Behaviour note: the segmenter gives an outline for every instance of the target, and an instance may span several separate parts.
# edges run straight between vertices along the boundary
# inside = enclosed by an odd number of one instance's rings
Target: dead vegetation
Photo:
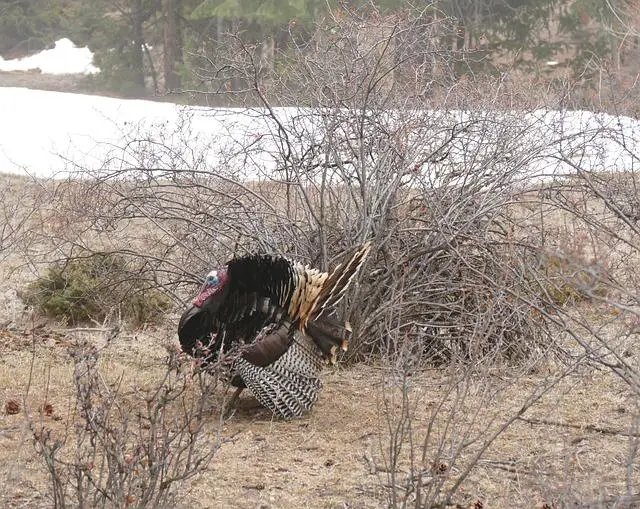
[[[552,364],[529,373],[507,369],[477,370],[461,381],[462,367],[419,370],[404,378],[388,367],[359,365],[326,374],[322,395],[311,416],[300,421],[282,422],[255,408],[255,401],[245,396],[232,419],[221,423],[213,410],[205,422],[219,432],[209,436],[221,445],[204,472],[183,484],[175,507],[339,507],[345,504],[357,507],[385,507],[390,493],[397,492],[397,502],[414,500],[418,480],[421,494],[438,489],[447,491],[472,460],[473,449],[457,455],[445,436],[454,437],[458,447],[473,448],[472,439],[495,429],[518,413],[527,394],[558,376]],[[562,377],[529,412],[516,419],[491,445],[469,473],[453,502],[471,508],[479,500],[486,507],[543,507],[544,503],[561,507],[574,501],[602,508],[602,502],[627,492],[628,461],[636,438],[636,402],[623,382],[605,371],[585,367]],[[56,342],[36,336],[35,361],[31,368],[32,338],[4,333],[2,352],[2,402],[16,398],[21,404],[30,368],[34,375],[27,403],[31,414],[0,415],[3,431],[0,437],[1,474],[4,485],[2,504],[6,507],[52,507],[51,491],[45,464],[34,448],[28,422],[32,420],[60,436],[73,429],[68,421],[75,413],[74,365],[63,344],[75,334],[71,332]],[[157,351],[158,334],[135,340],[125,334],[102,352],[101,361],[110,382],[122,377],[121,391],[154,386],[162,379],[162,352]],[[427,434],[430,448],[424,460],[420,449]],[[53,413],[40,412],[47,402]],[[213,405],[225,392],[216,392]],[[131,407],[144,411],[144,403]]]
[[[239,507],[631,507],[640,495],[637,461],[639,399],[638,303],[635,141],[618,121],[569,130],[575,118],[562,111],[552,124],[540,108],[558,108],[565,98],[531,93],[515,107],[503,108],[528,94],[510,89],[503,81],[459,84],[446,72],[451,56],[423,44],[424,18],[377,20],[391,25],[383,40],[349,43],[360,20],[338,19],[317,34],[335,41],[288,63],[287,81],[261,68],[248,47],[227,48],[202,66],[215,95],[216,79],[232,71],[263,108],[239,112],[258,120],[263,131],[232,139],[215,167],[195,147],[179,150],[165,142],[176,132],[156,140],[137,135],[100,168],[84,168],[67,181],[22,181],[23,200],[4,200],[2,248],[4,307],[0,316],[0,388],[4,411],[0,445],[5,506],[70,504],[118,506]],[[164,365],[165,344],[175,345],[176,313],[143,330],[127,328],[108,299],[101,323],[69,329],[22,308],[14,292],[54,263],[72,264],[90,254],[123,259],[123,269],[109,277],[166,293],[179,306],[209,269],[247,251],[281,252],[322,268],[333,266],[347,250],[368,239],[373,243],[372,256],[340,312],[353,323],[355,342],[339,370],[328,373],[318,404],[307,418],[291,422],[276,421],[245,397],[231,419],[220,419],[225,390],[195,376],[189,360]],[[421,96],[434,78],[452,91],[441,111],[419,109]],[[169,492],[167,473],[151,455],[159,440],[172,443],[162,453],[179,468]],[[316,105],[314,109],[276,110],[261,93],[264,86],[274,87],[284,103]],[[561,171],[532,182],[532,173],[551,160]],[[159,398],[166,412],[154,429],[149,412]],[[614,151],[625,172],[611,173],[606,154]],[[293,75],[301,90],[285,88]],[[415,73],[414,82],[391,78]],[[466,104],[463,88],[473,92]]]
[[[57,430],[43,422],[32,422],[31,427],[36,453],[44,459],[52,487],[54,507],[175,507],[178,488],[185,481],[206,470],[219,444],[216,430],[207,419],[210,415],[210,406],[215,399],[216,376],[195,376],[181,368],[178,354],[174,350],[157,372],[157,381],[141,385],[138,379],[131,385],[124,383],[125,374],[113,379],[105,375],[99,366],[100,352],[95,346],[77,345],[71,353],[74,369],[75,407],[69,415],[66,430]],[[54,416],[54,406],[45,402],[42,413],[45,418]],[[116,339],[118,331],[111,331],[108,341]]]
[[[562,189],[564,207],[557,206],[560,195],[525,189],[522,194],[475,193],[474,198],[488,207],[462,207],[450,195],[461,191],[450,187],[439,204],[432,195],[407,191],[391,219],[377,262],[359,284],[366,296],[351,300],[356,319],[365,310],[379,329],[360,333],[365,355],[376,367],[356,366],[329,373],[318,405],[307,419],[290,423],[275,421],[246,397],[230,421],[219,421],[223,389],[211,393],[193,384],[190,394],[207,401],[207,417],[194,419],[217,438],[201,453],[216,453],[199,474],[177,484],[175,504],[186,507],[311,506],[334,507],[347,503],[357,507],[433,507],[456,504],[466,507],[563,507],[574,502],[597,508],[634,500],[638,484],[634,466],[637,421],[635,311],[624,302],[621,281],[632,281],[631,255],[616,259],[636,237],[620,228],[620,219],[602,217],[597,195],[578,213],[567,209],[566,203],[582,204],[580,192],[569,196],[566,180],[559,179],[550,186]],[[76,384],[78,367],[69,351],[86,341],[100,347],[107,392],[92,388],[111,412],[106,433],[121,436],[128,428],[142,431],[129,437],[141,446],[124,441],[112,450],[125,467],[111,467],[125,478],[120,498],[109,499],[116,507],[149,501],[124,455],[136,451],[136,463],[144,463],[149,434],[135,416],[147,408],[141,387],[152,387],[164,380],[161,343],[174,342],[175,315],[164,328],[125,332],[106,345],[99,341],[116,322],[105,323],[100,329],[71,329],[8,315],[3,334],[4,406],[17,401],[21,410],[1,416],[6,424],[2,450],[21,467],[3,472],[9,487],[6,504],[49,505],[74,493],[88,493],[89,477],[78,477],[77,464],[86,465],[85,451],[76,444],[93,433],[82,426],[82,400]],[[206,229],[211,216],[195,221],[200,205],[213,202],[216,193],[237,198],[208,210],[224,219],[225,211],[241,205],[262,213],[258,204],[287,206],[286,184],[224,184],[194,180],[203,199],[190,194],[191,186],[179,187],[189,175],[180,174],[178,181],[152,180],[144,201],[136,182],[101,181],[123,206],[134,195],[138,217],[109,216],[113,228],[91,230],[100,215],[70,199],[89,196],[85,182],[50,183],[61,202],[49,201],[49,213],[64,212],[65,229],[53,221],[41,222],[33,244],[20,243],[5,252],[12,260],[28,244],[30,267],[56,252],[72,259],[76,249],[110,245],[148,261],[147,270],[167,287],[190,279],[186,264],[226,248],[211,237],[193,235]],[[237,245],[279,241],[264,226],[237,222],[236,231],[248,232]],[[299,194],[290,195],[293,214],[266,215],[284,224],[286,218],[302,223]],[[366,278],[380,280],[392,305],[372,302],[376,289]],[[194,216],[177,207],[172,216],[158,217],[169,210],[156,197],[172,196],[172,203],[188,206]],[[107,500],[98,481],[88,501]],[[166,247],[192,242],[182,258]],[[191,226],[190,236],[171,237],[186,224]],[[170,419],[164,433],[185,430]],[[20,286],[20,272],[13,270],[10,285]],[[34,439],[38,448],[18,454]],[[120,233],[140,243],[117,241]],[[111,401],[111,394],[126,396],[122,403]],[[520,346],[515,355],[509,355],[508,345]],[[49,466],[58,453],[58,469]],[[109,485],[109,467],[102,478]],[[482,215],[482,209],[501,212]]]

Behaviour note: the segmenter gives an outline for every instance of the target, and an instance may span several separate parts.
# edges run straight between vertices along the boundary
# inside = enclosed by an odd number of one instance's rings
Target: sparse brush
[[[486,218],[493,230],[490,236],[470,225],[484,212],[475,209],[467,215],[454,203],[441,215],[448,216],[454,211],[458,214],[459,224],[445,224],[445,217],[433,216],[421,219],[420,234],[399,232],[393,240],[396,245],[387,246],[388,256],[379,256],[378,267],[363,284],[370,288],[367,299],[358,304],[364,308],[353,322],[359,329],[358,343],[350,353],[356,358],[394,354],[406,355],[402,350],[410,343],[416,366],[497,359],[510,362],[520,362],[543,351],[555,348],[549,325],[540,310],[544,310],[544,296],[540,293],[538,282],[526,278],[528,267],[535,261],[527,248],[500,231],[500,225],[510,220],[505,205],[509,195],[500,196],[493,192],[491,198],[497,202],[486,206],[493,216]],[[410,216],[403,219],[407,226],[412,225],[414,218]]]
[[[591,300],[595,297],[606,297],[610,290],[611,285],[604,267],[596,262],[592,263],[577,257],[567,256],[560,254],[543,253],[540,257],[539,266],[532,268],[537,274],[529,279],[532,285],[539,286],[539,292],[550,305],[564,306]]]
[[[76,393],[75,424],[60,438],[46,424],[31,422],[36,450],[45,462],[51,483],[53,500],[55,508],[74,507],[175,507],[175,495],[187,479],[206,470],[219,445],[216,432],[212,433],[211,404],[218,377],[213,372],[196,378],[174,350],[170,352],[156,380],[143,387],[128,390],[121,377],[108,377],[100,367],[100,351],[91,346],[81,345],[72,352],[75,366],[74,378]]]

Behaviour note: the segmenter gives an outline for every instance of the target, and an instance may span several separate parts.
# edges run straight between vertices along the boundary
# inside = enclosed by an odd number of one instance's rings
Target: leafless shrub
[[[106,376],[100,365],[100,351],[95,347],[84,344],[76,347],[73,353],[75,372],[76,408],[64,433],[51,426],[36,422],[31,423],[36,450],[44,461],[49,474],[54,507],[174,507],[177,495],[184,489],[185,481],[206,470],[220,443],[211,418],[218,376],[194,376],[177,352],[170,350],[165,364],[158,371],[158,379],[142,385],[135,381],[131,387],[123,374],[115,379]]]
[[[222,265],[233,256],[255,250],[285,253],[326,269],[357,243],[374,238],[374,256],[347,308],[357,340],[350,354],[355,359],[382,352],[389,330],[420,337],[431,361],[441,362],[453,358],[479,358],[499,352],[510,358],[525,356],[543,346],[550,338],[539,315],[530,313],[530,303],[541,300],[526,275],[526,268],[537,256],[518,232],[519,220],[513,206],[521,199],[530,166],[545,155],[546,142],[540,134],[541,119],[530,109],[509,112],[499,108],[514,97],[501,80],[494,83],[492,95],[473,94],[474,110],[469,110],[452,78],[453,58],[439,43],[449,32],[449,21],[420,11],[386,17],[353,12],[327,19],[300,47],[300,53],[286,56],[286,73],[262,69],[254,49],[240,45],[213,57],[203,56],[202,77],[210,77],[205,95],[223,90],[225,80],[235,78],[261,107],[239,111],[219,110],[211,112],[211,122],[224,121],[228,130],[215,143],[201,148],[170,145],[171,133],[160,133],[157,141],[131,130],[127,143],[99,168],[82,168],[83,180],[59,184],[53,223],[65,218],[51,240],[56,252],[72,258],[79,250],[114,252],[141,259],[145,270],[138,275],[171,292],[179,302],[186,285],[195,283],[213,265]],[[493,324],[494,333],[485,337],[490,343],[472,346],[466,338],[480,320]],[[436,88],[445,94],[445,103],[459,109],[425,110],[426,94]],[[272,96],[281,104],[310,105],[314,108],[274,108]]]
[[[598,117],[595,125],[575,112],[551,111],[562,100],[539,90],[515,90],[508,78],[455,82],[455,56],[442,49],[450,21],[408,12],[396,17],[348,15],[331,18],[300,42],[299,52],[287,56],[284,72],[264,68],[259,48],[236,41],[233,48],[218,48],[202,57],[201,77],[207,86],[198,92],[210,97],[232,88],[250,109],[211,111],[211,122],[226,121],[220,138],[202,148],[171,145],[171,131],[153,139],[136,132],[100,168],[82,168],[81,179],[57,184],[50,218],[55,227],[48,242],[57,257],[72,258],[78,250],[120,253],[143,261],[139,276],[167,289],[179,302],[209,268],[248,251],[282,252],[326,269],[357,243],[373,238],[373,254],[342,309],[354,325],[355,341],[350,352],[351,359],[381,359],[390,374],[391,396],[380,395],[380,418],[386,433],[380,443],[386,465],[382,477],[392,506],[432,507],[449,505],[489,447],[570,372],[594,364],[615,371],[637,393],[640,381],[634,360],[624,353],[637,332],[637,249],[634,186],[621,185],[625,192],[616,192],[607,173],[611,140],[636,164],[635,146],[613,117]],[[433,405],[426,426],[419,427],[413,413],[425,396],[413,393],[412,378],[433,363],[443,366],[443,395]],[[539,368],[550,352],[560,356],[559,368],[525,394],[514,394],[514,381]],[[496,398],[511,399],[514,405],[502,414],[491,405]],[[491,377],[492,369],[508,364],[511,377]]]
[[[554,328],[567,334],[566,352],[574,358],[582,357],[591,366],[614,373],[624,382],[633,401],[637,402],[640,384],[638,359],[634,346],[638,320],[638,289],[637,262],[638,244],[636,179],[638,138],[630,118],[597,113],[583,114],[579,133],[566,143],[553,146],[554,157],[565,174],[550,177],[538,185],[538,202],[530,208],[531,218],[538,216],[538,221],[526,221],[538,247],[539,265],[529,269],[529,277],[536,280],[546,304],[538,310]],[[626,493],[587,504],[594,507],[624,505],[635,496],[635,480],[631,472],[626,479]],[[629,437],[628,471],[633,472],[637,460],[637,438]],[[561,499],[569,503],[580,500],[580,494],[563,493]]]
[[[36,202],[34,198],[28,177],[4,176],[5,183],[0,190],[0,256],[7,256],[16,246],[24,244],[29,233],[29,221],[36,212]]]
[[[410,507],[416,508],[443,507],[468,504],[473,493],[463,493],[466,482],[481,465],[485,457],[502,438],[505,433],[538,406],[541,401],[553,388],[577,369],[581,362],[567,364],[561,369],[540,379],[536,385],[523,392],[517,382],[536,368],[543,357],[531,358],[506,372],[490,362],[452,364],[438,372],[437,388],[425,385],[420,367],[420,357],[416,353],[415,340],[405,337],[396,339],[399,344],[385,356],[385,364],[390,369],[381,376],[385,389],[376,393],[379,406],[379,425],[382,432],[376,445],[367,456],[371,473],[376,473],[386,493],[389,508]],[[489,324],[482,324],[469,334],[469,341],[476,343],[488,342],[481,336],[494,334]]]

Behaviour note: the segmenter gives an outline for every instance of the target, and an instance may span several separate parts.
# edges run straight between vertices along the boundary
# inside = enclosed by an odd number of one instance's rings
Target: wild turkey
[[[182,315],[178,327],[178,334],[183,351],[195,357],[202,358],[204,363],[221,360],[231,368],[231,384],[239,388],[233,399],[247,386],[260,403],[275,413],[287,419],[301,416],[314,405],[321,385],[319,375],[326,363],[335,363],[339,349],[347,350],[351,329],[348,323],[342,323],[334,317],[335,307],[343,297],[347,288],[368,256],[371,243],[366,243],[358,248],[348,262],[337,267],[329,274],[280,256],[262,255],[250,255],[231,260],[226,267],[209,273],[199,293]]]

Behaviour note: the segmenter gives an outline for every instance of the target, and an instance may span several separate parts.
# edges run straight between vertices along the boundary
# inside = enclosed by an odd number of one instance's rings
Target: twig
[[[563,427],[611,435],[618,436],[625,436],[639,438],[640,434],[625,431],[613,428],[597,426],[593,424],[582,425],[580,424],[566,423],[545,419],[536,419],[532,418],[518,417],[518,420],[533,425],[543,425]]]
[[[53,332],[60,333],[64,334],[74,332],[99,332],[103,333],[112,331],[112,327],[108,328],[103,328],[83,327],[76,327],[78,328],[60,329],[53,329]]]

